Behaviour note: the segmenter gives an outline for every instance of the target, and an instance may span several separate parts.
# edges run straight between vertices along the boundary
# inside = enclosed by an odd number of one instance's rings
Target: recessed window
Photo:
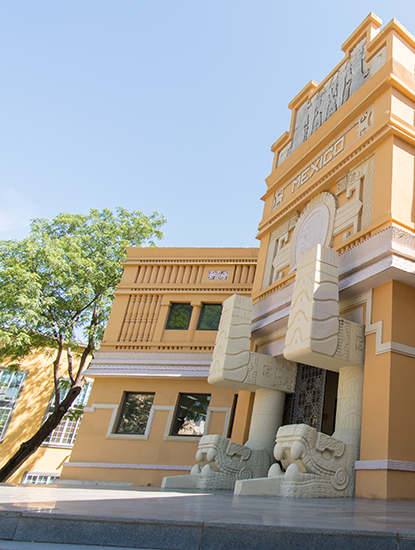
[[[118,434],[123,434],[144,435],[146,429],[147,423],[154,398],[155,393],[138,393],[126,392],[121,412],[115,432]]]
[[[187,330],[189,325],[190,319],[192,312],[192,306],[189,304],[179,303],[175,303],[171,305],[169,316],[166,327],[166,329],[179,330]]]
[[[203,304],[201,311],[197,328],[199,330],[217,330],[219,325],[222,309],[222,304]]]
[[[172,432],[172,435],[199,436],[203,435],[205,426],[207,411],[210,400],[210,394],[180,394],[177,410]]]

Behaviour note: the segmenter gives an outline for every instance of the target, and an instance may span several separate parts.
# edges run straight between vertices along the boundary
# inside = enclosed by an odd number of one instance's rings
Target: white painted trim
[[[87,468],[102,468],[115,469],[158,470],[190,471],[193,466],[175,465],[144,464],[135,464],[113,463],[104,463],[82,462],[64,462],[62,467]]]
[[[209,366],[196,366],[192,367],[182,366],[138,366],[121,364],[102,364],[94,363],[84,373],[91,378],[102,377],[111,378],[176,378],[207,378],[209,371]]]
[[[415,472],[415,462],[411,462],[395,460],[373,460],[355,461],[355,470],[389,470],[400,471]]]

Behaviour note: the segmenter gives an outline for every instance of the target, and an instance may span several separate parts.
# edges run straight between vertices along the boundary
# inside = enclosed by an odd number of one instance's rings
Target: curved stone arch
[[[336,213],[338,206],[336,197],[332,194],[328,192],[322,192],[311,200],[305,207],[301,213],[294,228],[292,240],[293,245],[291,253],[290,272],[292,272],[296,269],[299,254],[318,244],[327,247],[331,247],[333,240],[334,225]]]

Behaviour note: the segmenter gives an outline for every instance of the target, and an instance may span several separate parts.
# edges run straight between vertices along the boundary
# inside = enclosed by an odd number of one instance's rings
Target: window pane
[[[44,443],[68,447],[73,446],[83,413],[83,408],[86,404],[92,388],[92,383],[85,383],[77,397],[72,404],[67,414],[64,416],[59,424],[45,440]],[[70,386],[67,380],[60,379],[60,399],[63,400],[67,394]],[[53,393],[51,399],[44,421],[52,414],[55,409],[54,392]]]
[[[221,314],[222,308],[222,304],[204,304],[201,311],[198,325],[197,330],[217,330],[219,325]]]
[[[182,330],[186,330],[189,324],[192,311],[192,306],[189,304],[172,304],[166,328],[169,329]]]
[[[4,439],[8,427],[12,417],[13,413],[15,407],[28,372],[22,371],[13,372],[7,369],[0,369],[0,442]]]
[[[55,481],[60,477],[56,475],[40,474],[31,473],[27,472],[24,476],[22,482],[24,484],[51,484],[55,482]]]
[[[116,433],[123,434],[127,434],[144,435],[148,419],[154,398],[154,394],[127,393],[124,402],[123,407],[116,431]]]
[[[180,435],[199,436],[203,435],[205,424],[207,411],[210,399],[210,394],[180,394],[179,402],[176,417],[171,435]]]

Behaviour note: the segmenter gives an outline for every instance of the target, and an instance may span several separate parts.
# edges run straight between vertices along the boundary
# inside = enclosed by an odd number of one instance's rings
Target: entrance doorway
[[[283,424],[306,424],[320,431],[329,435],[333,434],[335,423],[335,415],[337,399],[338,373],[302,364],[298,364],[296,385],[294,394],[290,394],[286,396]]]

